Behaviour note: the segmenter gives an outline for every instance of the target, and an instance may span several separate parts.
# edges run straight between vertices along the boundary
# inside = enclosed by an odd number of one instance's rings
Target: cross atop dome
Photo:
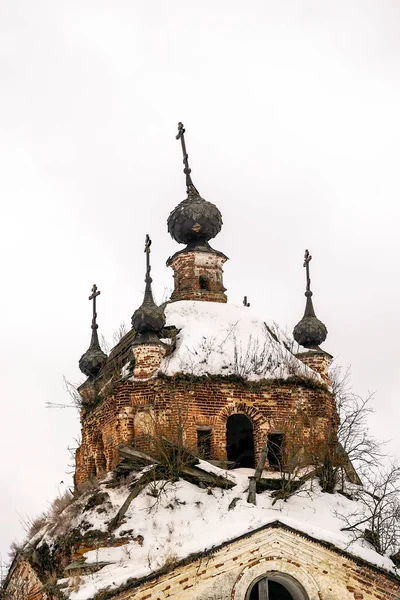
[[[182,122],[178,122],[178,134],[176,135],[176,139],[181,141],[182,150],[183,156],[184,172],[186,176],[186,181],[187,191],[188,195],[192,194],[199,195],[199,193],[192,181],[190,173],[192,172],[189,166],[188,157],[184,135],[186,131]]]
[[[185,139],[184,135],[186,131],[181,121],[178,125],[178,133],[175,138],[181,141],[184,167],[184,172],[186,176],[187,198],[180,203],[170,214],[167,221],[169,234],[179,243],[191,245],[198,244],[209,246],[208,241],[216,236],[222,228],[222,215],[215,205],[203,199],[194,185],[191,178],[191,170],[189,165]]]
[[[305,251],[303,266],[306,270],[306,288],[305,295],[307,299],[304,315],[300,321],[295,327],[293,331],[293,335],[298,344],[308,349],[318,349],[320,344],[325,341],[327,334],[326,326],[316,317],[312,301],[312,296],[309,264],[312,258],[307,248]]]
[[[145,289],[144,298],[142,304],[134,313],[131,320],[132,326],[136,331],[138,335],[135,343],[142,343],[149,340],[159,342],[156,333],[161,331],[165,323],[165,317],[162,308],[158,307],[154,301],[151,287],[152,279],[150,274],[151,270],[150,259],[150,252],[152,241],[147,233],[145,240],[145,246],[144,251],[146,255],[146,270],[145,281],[146,285]]]
[[[167,221],[168,230],[173,239],[180,244],[185,244],[186,248],[176,253],[168,259],[167,263],[174,271],[175,288],[172,294],[172,300],[199,300],[221,302],[226,302],[225,290],[222,279],[222,266],[227,259],[223,253],[213,249],[208,242],[219,233],[222,227],[222,215],[216,206],[202,198],[192,181],[185,138],[186,131],[183,123],[179,121],[176,139],[181,141],[184,169],[186,178],[187,196],[170,214]]]
[[[88,299],[93,301],[92,324],[91,323],[92,335],[90,345],[87,351],[82,356],[79,361],[79,367],[82,372],[89,377],[96,377],[107,360],[107,355],[102,350],[99,343],[97,331],[98,327],[97,320],[96,303],[96,299],[100,294],[100,292],[95,283],[92,288],[92,293]]]

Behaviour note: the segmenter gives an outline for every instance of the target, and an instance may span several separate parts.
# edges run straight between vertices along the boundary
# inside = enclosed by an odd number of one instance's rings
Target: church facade
[[[334,397],[329,389],[328,368],[332,357],[318,346],[326,337],[326,327],[316,318],[311,299],[308,252],[304,260],[307,268],[306,313],[295,329],[295,336],[302,351],[296,355],[286,349],[266,323],[262,348],[246,348],[247,372],[244,365],[227,365],[225,371],[197,376],[195,368],[185,365],[170,376],[166,375],[161,367],[175,351],[176,344],[182,343],[180,331],[174,322],[170,304],[195,302],[225,304],[227,299],[223,278],[223,265],[227,259],[223,253],[212,248],[208,242],[221,230],[222,217],[217,207],[202,198],[192,182],[184,138],[184,130],[182,125],[179,134],[182,144],[186,176],[187,198],[172,211],[168,219],[168,229],[173,239],[187,246],[166,260],[174,273],[174,289],[168,306],[157,307],[153,300],[150,272],[150,239],[146,240],[146,289],[143,303],[132,317],[132,329],[119,343],[108,358],[103,354],[98,343],[95,321],[90,349],[81,358],[80,364],[88,379],[79,390],[84,400],[82,415],[82,444],[76,455],[76,483],[80,484],[93,476],[99,476],[114,469],[118,462],[118,443],[133,443],[137,449],[146,449],[146,438],[153,435],[155,428],[160,435],[176,437],[179,422],[184,420],[183,434],[189,450],[202,453],[205,458],[221,461],[228,461],[237,466],[254,467],[267,440],[271,448],[266,467],[276,470],[277,457],[294,434],[305,443],[299,450],[305,457],[319,448],[336,444],[338,419]],[[259,365],[260,358],[255,354],[269,353],[271,344],[278,347],[276,360],[284,364],[290,376],[273,375],[267,365]],[[224,314],[219,307],[219,312],[212,316],[217,329]],[[246,376],[258,370],[259,378],[249,382]],[[300,369],[300,362],[308,368],[305,372]],[[194,344],[187,352],[197,352]],[[126,365],[125,376],[121,376],[121,371]],[[242,320],[246,306],[238,317]]]

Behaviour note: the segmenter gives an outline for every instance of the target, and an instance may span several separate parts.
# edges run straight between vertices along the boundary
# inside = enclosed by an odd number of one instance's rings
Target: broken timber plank
[[[228,489],[234,487],[236,484],[232,481],[220,475],[216,475],[212,473],[207,472],[197,467],[187,466],[181,467],[181,477],[190,482],[195,484],[202,483],[207,486],[214,486],[226,488]]]
[[[111,532],[115,529],[122,519],[127,511],[131,503],[139,494],[144,487],[148,484],[151,473],[155,473],[155,469],[149,471],[142,475],[136,483],[132,490],[129,494],[127,498],[112,520],[108,523],[108,531]]]
[[[117,447],[120,456],[131,461],[131,462],[145,466],[153,464],[159,464],[159,461],[152,457],[127,445],[123,444],[119,444]]]
[[[268,451],[267,445],[265,445],[262,450],[259,459],[257,466],[255,470],[254,476],[249,477],[250,482],[249,483],[249,489],[247,501],[249,503],[256,504],[256,494],[257,480],[259,480],[263,471],[267,457]]]

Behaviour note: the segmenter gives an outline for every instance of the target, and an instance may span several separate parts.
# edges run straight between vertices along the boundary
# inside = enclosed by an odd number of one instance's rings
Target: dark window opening
[[[227,457],[228,461],[234,462],[236,467],[254,468],[254,446],[253,425],[249,418],[242,414],[235,414],[228,417],[226,428]]]
[[[280,470],[282,469],[284,434],[280,433],[269,433],[267,443],[267,456],[270,467],[275,470]]]
[[[249,600],[294,600],[293,596],[290,593],[283,585],[275,581],[269,581],[266,579],[262,579],[253,586],[249,596]]]
[[[210,288],[210,284],[207,275],[202,274],[199,278],[199,283],[200,289],[207,290],[211,289]]]
[[[197,429],[197,441],[198,453],[201,458],[207,460],[211,458],[211,429]]]

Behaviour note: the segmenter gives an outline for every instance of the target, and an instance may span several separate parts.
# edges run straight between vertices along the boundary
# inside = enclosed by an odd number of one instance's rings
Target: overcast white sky
[[[22,536],[18,515],[32,517],[48,507],[49,501],[69,484],[67,448],[79,434],[79,418],[74,410],[46,410],[45,402],[68,403],[61,376],[80,383],[78,360],[89,344],[91,308],[87,298],[95,281],[101,291],[98,306],[100,332],[110,339],[121,322],[128,323],[144,289],[143,236],[151,234],[154,289],[159,301],[172,286],[172,273],[164,263],[179,247],[168,235],[165,222],[171,209],[186,196],[179,143],[174,140],[178,120],[185,122],[193,179],[203,196],[220,207],[225,226],[212,245],[230,256],[224,272],[230,301],[240,303],[245,293],[257,311],[291,329],[303,314],[305,276],[301,261],[306,246],[312,254],[311,273],[316,312],[330,331],[324,346],[343,365],[352,367],[353,387],[361,394],[376,390],[373,429],[377,436],[391,438],[390,449],[399,454],[399,316],[400,80],[400,4],[395,0],[250,0],[154,1],[120,0],[2,0],[0,7],[0,168],[2,287],[0,299],[1,331],[1,403],[0,552],[5,556],[11,539]]]

